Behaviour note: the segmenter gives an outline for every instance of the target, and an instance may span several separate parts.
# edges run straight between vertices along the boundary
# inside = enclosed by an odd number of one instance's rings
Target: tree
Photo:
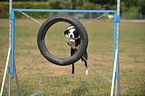
[[[50,6],[50,8],[55,9],[72,9],[73,5],[72,0],[49,0]]]
[[[102,5],[106,4],[109,5],[107,4],[112,5],[116,4],[116,0],[88,0],[91,2],[97,4],[101,4]]]
[[[145,0],[138,0],[138,3],[137,3],[139,10],[140,13],[145,14]]]

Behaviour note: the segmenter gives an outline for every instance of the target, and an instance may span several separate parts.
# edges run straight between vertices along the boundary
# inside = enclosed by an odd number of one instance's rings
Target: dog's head
[[[68,36],[66,37],[69,38],[74,39],[79,37],[79,35],[77,31],[74,26],[70,26],[65,30],[64,35]]]

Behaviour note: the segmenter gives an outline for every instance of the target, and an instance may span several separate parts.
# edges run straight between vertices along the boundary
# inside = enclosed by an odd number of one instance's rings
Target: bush
[[[72,0],[62,0],[64,1],[58,0],[49,0],[49,2],[13,2],[13,8],[18,9],[16,8],[21,9],[84,9],[88,10],[86,9],[93,10],[99,10],[106,9],[102,7],[102,5],[91,3],[89,1],[82,3],[84,2],[76,2],[75,5],[73,5]],[[35,18],[47,18],[51,16],[52,15],[56,14],[58,13],[43,12],[39,13],[41,12],[24,12],[27,14]],[[2,5],[0,6],[0,10],[4,10],[0,13],[1,14],[1,18],[8,18],[9,16],[9,2],[1,2]],[[16,13],[16,18],[24,18],[26,17],[21,14],[22,13],[17,12]],[[68,13],[70,15],[74,13]]]
[[[16,8],[23,9],[49,9],[50,7],[49,8],[49,3],[47,2],[48,3],[44,2],[13,2],[13,8],[18,9]],[[1,13],[1,18],[8,18],[9,16],[9,3],[7,2],[2,2],[2,8],[0,5],[0,11],[3,7],[3,11]],[[50,13],[45,12],[41,12],[41,15],[40,12],[24,12],[31,16],[37,18],[45,18],[49,17],[49,15]],[[25,17],[21,14],[17,12],[16,13],[16,18],[23,18]]]
[[[3,7],[0,3],[0,18],[2,14],[4,10],[3,11]]]

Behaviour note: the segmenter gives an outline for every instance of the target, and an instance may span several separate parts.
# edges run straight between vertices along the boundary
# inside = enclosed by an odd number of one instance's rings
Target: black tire
[[[44,22],[40,28],[38,33],[37,40],[38,46],[41,53],[46,59],[53,63],[57,65],[64,66],[69,65],[76,62],[77,61],[81,58],[87,48],[88,42],[88,36],[86,30],[80,22],[76,19],[68,15],[57,15],[53,16],[49,18]],[[80,46],[78,50],[73,56],[66,58],[59,58],[50,53],[47,48],[45,44],[45,36],[50,27],[54,24],[58,22],[66,22],[74,26],[75,26],[75,27],[78,31],[79,35],[80,33],[81,42]]]

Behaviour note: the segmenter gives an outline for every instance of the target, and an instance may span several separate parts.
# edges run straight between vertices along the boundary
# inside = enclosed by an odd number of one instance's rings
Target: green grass
[[[89,76],[85,76],[85,69],[84,65],[80,60],[76,64],[75,77],[71,79],[71,66],[60,67],[49,62],[41,55],[33,64],[20,73],[18,75],[19,83],[22,96],[26,96],[37,93],[42,93],[41,96],[81,96],[79,95],[85,96],[89,95],[90,96],[99,96],[97,95],[105,96],[110,96],[111,83],[106,80],[97,73],[89,65]],[[120,70],[121,92],[122,96],[145,96],[145,27],[145,23],[125,23],[121,22],[120,25],[120,33],[119,56]],[[86,26],[89,38],[88,52],[89,58],[89,62],[100,72],[110,79],[112,75],[113,47],[113,21],[96,21]],[[16,19],[15,36],[15,63],[18,72],[20,70],[33,60],[40,53],[37,44],[37,35],[39,28],[39,24],[36,23],[28,19]],[[50,52],[59,57],[69,57],[70,49],[66,42],[66,38],[63,34],[63,32],[69,24],[59,23],[61,24],[57,24],[51,28],[47,34],[46,39],[47,45]],[[8,30],[8,19],[0,19],[0,86],[2,81],[5,64],[8,50],[8,35],[9,37]],[[11,91],[12,96],[17,96],[17,89],[16,85],[15,80],[12,80]],[[8,91],[8,78],[7,76],[3,95],[6,96]],[[80,20],[84,24],[90,20]],[[37,19],[41,22],[44,22],[44,19]]]

